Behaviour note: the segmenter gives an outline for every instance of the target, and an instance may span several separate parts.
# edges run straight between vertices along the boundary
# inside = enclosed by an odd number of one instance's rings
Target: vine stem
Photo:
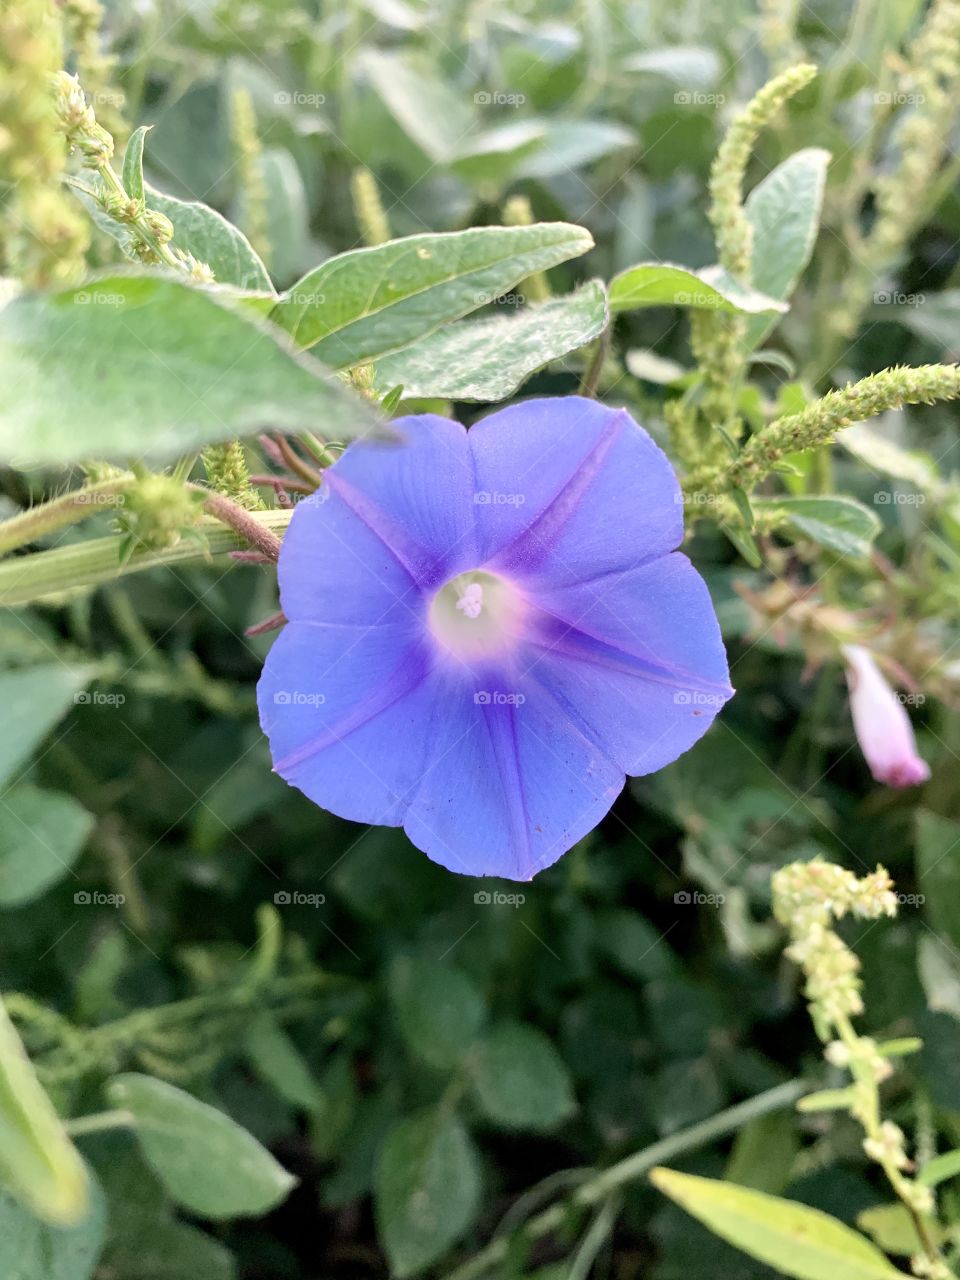
[[[223,494],[189,482],[186,488],[204,495],[204,509],[211,515],[230,527],[244,540],[275,562],[279,559],[281,540],[249,511]]]
[[[605,1202],[613,1193],[658,1165],[725,1135],[760,1117],[792,1105],[807,1091],[807,1083],[800,1078],[781,1085],[727,1109],[706,1120],[663,1139],[629,1156],[595,1175],[576,1189],[567,1199],[549,1207],[530,1220],[519,1232],[527,1242],[532,1242],[562,1226],[569,1211],[576,1208],[588,1208]],[[504,1260],[508,1253],[511,1237],[506,1235],[495,1238],[474,1257],[445,1276],[442,1280],[473,1280]]]
[[[65,1127],[69,1135],[73,1137],[120,1128],[134,1127],[137,1122],[132,1112],[125,1110],[111,1110],[106,1112],[95,1113],[65,1121]]]
[[[119,495],[137,483],[137,478],[129,471],[107,479],[87,485],[30,508],[0,524],[0,554],[4,554],[95,514],[106,505],[109,498]]]

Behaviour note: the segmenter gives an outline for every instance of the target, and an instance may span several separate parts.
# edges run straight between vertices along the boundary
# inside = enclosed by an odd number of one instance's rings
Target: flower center
[[[498,575],[477,569],[461,574],[447,582],[435,595],[429,607],[429,624],[434,637],[457,658],[479,658],[500,653],[516,641],[518,624],[524,611],[522,598],[514,586]]]

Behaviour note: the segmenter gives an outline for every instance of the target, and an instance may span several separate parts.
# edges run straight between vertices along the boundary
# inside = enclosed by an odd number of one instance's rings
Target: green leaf
[[[924,1185],[932,1187],[937,1185],[960,1174],[960,1148],[937,1156],[924,1163],[917,1176],[917,1180]]]
[[[597,942],[599,947],[621,971],[631,978],[643,981],[649,981],[674,974],[678,968],[676,957],[662,934],[642,915],[627,909],[612,909],[598,916]]]
[[[527,377],[545,364],[585,345],[601,333],[607,322],[606,294],[600,282],[591,282],[574,294],[529,307],[513,315],[462,322],[444,328],[377,363],[375,384],[381,391],[402,382],[406,398],[432,397],[470,401],[499,401],[512,395]]]
[[[954,947],[960,946],[960,823],[928,810],[920,809],[916,816],[916,859],[919,887],[925,898],[926,913],[934,927]]]
[[[464,138],[472,133],[477,125],[472,94],[456,90],[415,61],[401,54],[379,52],[367,48],[358,61],[378,96],[407,135],[436,164],[446,164],[464,149]]]
[[[655,1186],[708,1228],[750,1256],[798,1280],[886,1280],[904,1280],[902,1276],[874,1246],[843,1223],[819,1210],[765,1193],[698,1176],[683,1174],[662,1167],[653,1170],[649,1176]]]
[[[604,156],[634,145],[637,139],[633,131],[618,122],[588,119],[572,120],[542,121],[547,131],[541,147],[519,166],[519,174],[526,178],[546,179],[565,174],[594,162]]]
[[[484,1001],[472,981],[461,971],[448,963],[399,957],[395,960],[390,974],[389,989],[401,1033],[415,1054],[430,1065],[441,1069],[453,1066],[473,1043],[485,1017]]]
[[[850,453],[861,461],[874,473],[878,472],[895,479],[904,481],[925,493],[937,490],[941,484],[936,463],[929,454],[904,449],[888,439],[868,423],[856,423],[842,430],[836,440]]]
[[[480,1201],[480,1173],[476,1153],[468,1135],[458,1117],[430,1108],[400,1121],[391,1128],[381,1150],[375,1180],[375,1209],[378,1233],[390,1261],[392,1273],[402,1279],[427,1267],[461,1237],[474,1220]]]
[[[129,1072],[114,1078],[105,1089],[113,1106],[130,1111],[135,1119],[134,1130],[145,1158],[175,1200],[196,1215],[216,1219],[266,1213],[285,1198],[296,1181],[253,1136],[226,1115],[165,1081]]]
[[[289,1035],[269,1012],[263,1011],[252,1023],[246,1035],[245,1045],[247,1056],[263,1080],[272,1085],[279,1095],[294,1106],[310,1111],[319,1110],[324,1104],[323,1094],[306,1061]]]
[[[819,225],[830,153],[820,148],[806,148],[791,155],[752,190],[745,203],[745,212],[753,230],[751,280],[754,287],[769,297],[787,302],[812,254]],[[775,326],[777,320],[757,317],[749,322],[746,339],[748,350],[757,347]]]
[[[490,302],[526,276],[586,252],[594,244],[587,230],[567,223],[542,223],[527,227],[481,227],[460,232],[418,235],[339,255],[309,273],[283,295],[271,315],[303,347],[316,347],[315,354],[332,367],[340,368],[389,354],[422,338],[442,325]]]
[[[726,1181],[772,1194],[778,1194],[788,1185],[800,1145],[796,1117],[788,1110],[756,1118],[739,1130],[724,1175]]]
[[[90,1182],[83,1162],[67,1135],[53,1106],[37,1079],[13,1023],[0,1002],[0,1185],[11,1191],[22,1204],[49,1223],[60,1225],[77,1224],[90,1209]]]
[[[752,533],[748,530],[727,524],[722,524],[721,529],[746,562],[753,568],[759,568],[762,564],[762,558]]]
[[[13,906],[31,901],[64,876],[76,860],[93,826],[94,818],[70,795],[38,788],[28,783],[22,783],[5,794],[0,809],[0,905]]]
[[[138,127],[131,136],[125,148],[122,172],[122,183],[125,190],[131,198],[140,201],[144,200],[143,155],[145,139],[152,126],[147,125]]]
[[[610,309],[615,312],[658,306],[678,306],[699,309],[754,313],[787,311],[786,304],[734,281],[718,267],[710,267],[696,272],[676,264],[648,262],[635,265],[616,275],[609,284]]]
[[[6,784],[32,755],[35,749],[72,705],[92,674],[89,669],[72,668],[58,662],[0,673],[0,704],[4,712],[4,732],[0,739],[0,785]]]
[[[102,1248],[106,1222],[106,1202],[94,1181],[90,1180],[94,1193],[91,1206],[81,1222],[71,1227],[53,1227],[40,1220],[19,1204],[5,1195],[0,1194],[0,1274],[7,1280],[88,1280],[93,1274]]]
[[[875,1206],[857,1214],[857,1225],[872,1238],[877,1245],[887,1253],[907,1257],[923,1252],[923,1243],[918,1234],[913,1218],[905,1205],[899,1202]],[[936,1244],[941,1242],[942,1234],[937,1223],[928,1216],[924,1220],[928,1235]]]
[[[273,293],[273,287],[267,269],[243,232],[212,208],[198,201],[183,201],[160,192],[147,183],[146,189],[148,206],[166,215],[174,226],[173,246],[187,252],[211,268],[218,283],[249,291]]]
[[[263,250],[273,277],[284,284],[297,277],[311,259],[308,197],[303,178],[294,156],[285,148],[269,147],[256,160],[257,186],[266,192],[265,211],[265,245]],[[242,191],[238,197],[234,218],[241,226],[249,226],[250,211],[247,191]]]
[[[117,274],[58,294],[22,296],[0,310],[0,383],[5,387],[0,415],[0,460],[17,464],[65,463],[85,458],[167,457],[266,429],[292,432],[316,427],[318,422],[340,439],[369,433],[377,425],[372,410],[310,359],[292,353],[279,332],[222,304],[217,291],[194,287],[174,277],[158,274]]]
[[[478,1048],[474,1069],[474,1087],[478,1102],[488,1118],[505,1127],[546,1131],[556,1128],[574,1112],[575,1103],[569,1071],[548,1038],[539,1029],[519,1023],[505,1022],[495,1027]]]
[[[755,498],[753,504],[757,513],[771,513],[780,517],[777,528],[787,530],[798,539],[810,539],[829,549],[844,555],[866,557],[870,555],[873,542],[882,527],[876,515],[862,504],[850,497],[812,497]]]

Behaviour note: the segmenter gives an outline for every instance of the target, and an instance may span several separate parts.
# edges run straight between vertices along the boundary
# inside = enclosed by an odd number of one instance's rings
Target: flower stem
[[[727,1134],[760,1117],[790,1106],[807,1090],[806,1082],[798,1079],[783,1084],[725,1110],[704,1121],[665,1138],[629,1156],[597,1174],[577,1188],[567,1199],[546,1209],[530,1220],[521,1231],[526,1242],[538,1239],[562,1226],[570,1209],[590,1207],[604,1202],[613,1193],[664,1161],[672,1159]],[[511,1237],[501,1236],[494,1239],[474,1257],[447,1275],[443,1280],[473,1280],[504,1260],[508,1253]]]
[[[125,1110],[112,1110],[75,1118],[65,1122],[66,1131],[73,1137],[119,1128],[126,1128],[135,1126],[136,1120],[132,1112]]]
[[[208,562],[211,557],[234,551],[249,541],[245,533],[239,536],[234,526],[227,527],[218,519],[203,520],[196,526],[204,536],[205,548],[185,539],[173,547],[138,551],[122,564],[119,552],[121,537],[113,536],[90,540],[14,558],[0,564],[0,607],[15,607],[82,587],[92,587],[144,569],[187,562]],[[259,530],[281,535],[293,514],[288,510],[272,510],[256,513],[243,513]]]
[[[99,482],[90,484],[49,501],[30,508],[0,524],[0,554],[4,554],[93,515],[107,505],[109,498],[121,494],[138,482],[133,473],[125,472]]]

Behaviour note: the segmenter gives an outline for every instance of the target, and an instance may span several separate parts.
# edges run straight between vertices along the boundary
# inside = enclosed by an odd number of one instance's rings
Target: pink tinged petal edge
[[[895,787],[908,787],[925,782],[930,776],[930,767],[918,753],[914,734],[907,712],[884,677],[868,649],[858,645],[847,645],[843,651],[846,660],[851,712],[856,736],[872,775],[876,781]]]

